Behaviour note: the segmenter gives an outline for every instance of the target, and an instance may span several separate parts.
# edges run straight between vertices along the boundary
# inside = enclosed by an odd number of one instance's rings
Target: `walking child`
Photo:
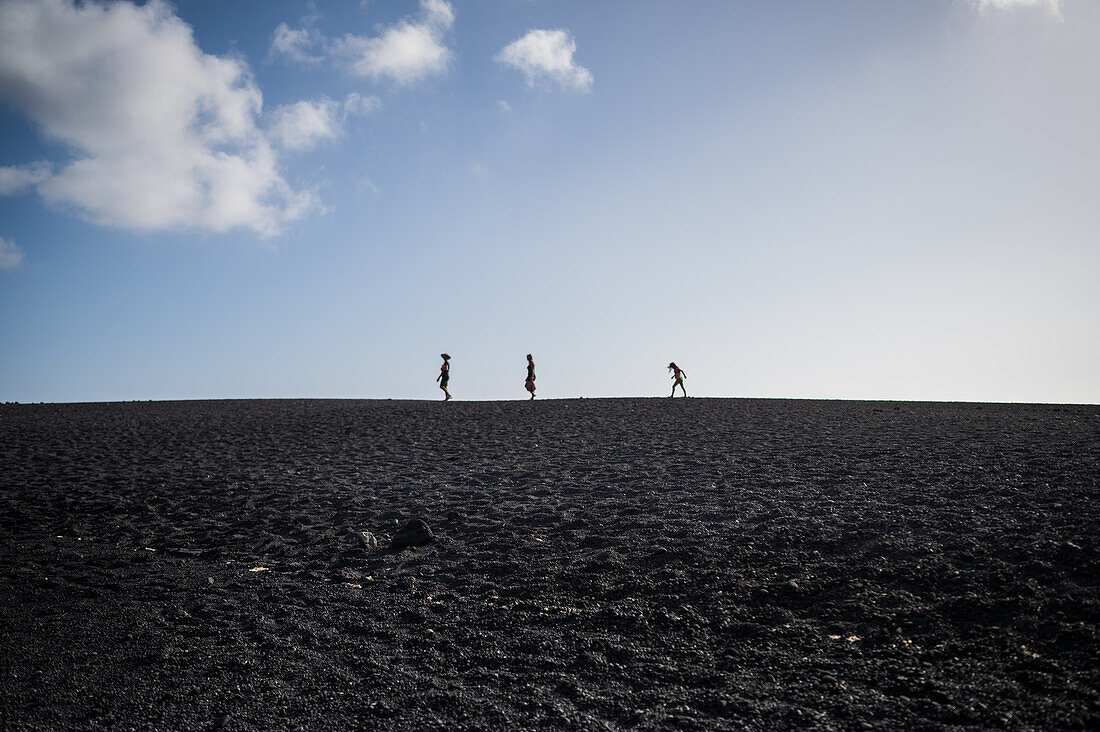
[[[670,362],[668,369],[673,372],[672,378],[674,382],[670,396],[670,398],[674,397],[676,387],[679,386],[683,392],[683,396],[686,397],[686,390],[683,381],[687,374],[673,362]]]

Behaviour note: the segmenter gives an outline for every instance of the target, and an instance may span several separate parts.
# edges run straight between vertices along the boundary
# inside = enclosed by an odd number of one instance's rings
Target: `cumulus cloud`
[[[345,122],[351,116],[368,114],[382,105],[378,97],[363,97],[353,92],[341,103],[324,97],[316,101],[302,101],[277,108],[272,115],[272,122],[268,134],[275,143],[286,149],[298,151],[307,150],[324,141],[336,139],[342,133]]]
[[[531,30],[526,35],[503,48],[494,58],[497,62],[523,71],[529,86],[534,86],[537,82],[545,80],[583,92],[589,91],[593,82],[593,77],[589,70],[577,64],[573,57],[576,50],[576,44],[568,30]]]
[[[273,33],[270,46],[270,57],[283,57],[299,63],[320,63],[323,59],[323,55],[314,55],[311,51],[323,44],[323,38],[316,28],[306,28],[292,29],[284,22],[278,25]]]
[[[498,109],[503,112],[510,112],[512,109],[510,105],[507,101],[503,100],[498,100],[497,105]]]
[[[141,230],[193,228],[220,232],[239,227],[270,235],[319,205],[312,191],[294,191],[280,175],[276,153],[258,123],[263,99],[246,65],[241,59],[204,54],[196,45],[191,30],[163,0],[152,0],[141,7],[126,1],[109,4],[68,0],[0,0],[0,98],[29,116],[49,138],[65,143],[76,153],[73,160],[56,162],[53,175],[38,173],[36,182],[14,173],[10,179],[32,185],[51,204],[74,208],[96,223]]]
[[[300,19],[301,28],[292,29],[285,22],[278,25],[272,35],[269,53],[271,58],[282,57],[302,64],[315,64],[323,61],[324,55],[312,52],[316,49],[321,50],[325,40],[315,26],[321,15],[315,3],[311,0],[307,5],[307,14]]]
[[[0,166],[0,195],[15,195],[26,191],[50,177],[52,173],[50,166],[42,161],[28,166]]]
[[[443,36],[453,27],[455,16],[452,6],[444,0],[420,0],[420,14],[415,18],[407,18],[384,30],[376,37],[363,37],[349,34],[334,42],[334,53],[344,62],[351,73],[377,80],[389,79],[399,84],[413,83],[431,75],[445,72],[452,56],[452,51],[443,44]]]
[[[0,236],[0,269],[12,269],[18,267],[24,260],[24,252],[12,241]]]
[[[1021,8],[1034,8],[1047,9],[1052,13],[1060,17],[1060,0],[970,0],[971,4],[976,4],[980,10],[1013,10]]]

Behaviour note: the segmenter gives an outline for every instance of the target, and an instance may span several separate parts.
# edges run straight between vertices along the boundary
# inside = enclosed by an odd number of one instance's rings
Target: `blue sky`
[[[73,4],[67,0],[0,0],[0,400],[38,401],[282,397],[437,398],[438,353],[453,354],[452,390],[459,399],[524,399],[525,353],[537,358],[540,397],[665,395],[670,359],[685,368],[690,395],[1100,403],[1100,212],[1100,4],[1086,0],[972,0],[828,2],[444,2],[223,2]]]

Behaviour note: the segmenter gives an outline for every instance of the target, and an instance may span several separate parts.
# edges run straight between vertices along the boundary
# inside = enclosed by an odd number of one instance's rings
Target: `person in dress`
[[[525,388],[530,394],[530,399],[535,399],[535,365],[533,359],[532,354],[527,354],[527,376],[525,382]]]

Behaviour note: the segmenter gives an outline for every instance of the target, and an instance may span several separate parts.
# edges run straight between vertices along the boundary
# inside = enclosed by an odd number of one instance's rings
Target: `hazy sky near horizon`
[[[0,402],[279,397],[437,398],[438,353],[453,354],[451,389],[459,399],[524,398],[525,353],[535,354],[540,397],[667,395],[669,360],[685,368],[689,395],[1100,403],[1100,3],[1093,0],[628,1],[465,0],[82,3],[66,0],[0,0]]]

